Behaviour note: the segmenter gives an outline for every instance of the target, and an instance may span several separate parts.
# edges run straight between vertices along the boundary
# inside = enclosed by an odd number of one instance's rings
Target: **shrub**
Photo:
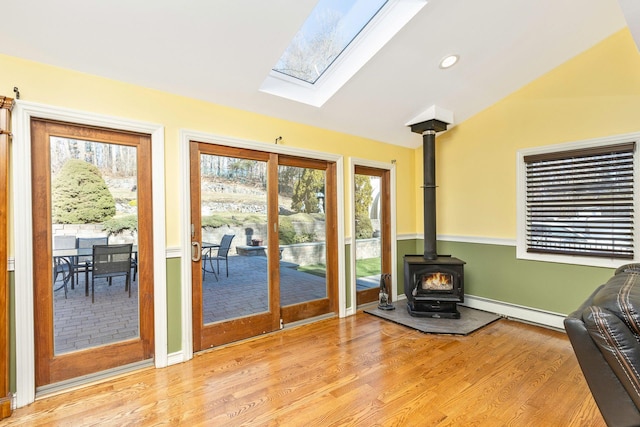
[[[66,161],[52,183],[52,219],[54,223],[65,224],[78,224],[99,223],[111,218],[116,214],[115,201],[97,167],[82,160],[72,159]]]
[[[120,233],[124,231],[130,231],[132,232],[137,231],[138,227],[137,215],[128,215],[126,216],[118,217],[114,217],[108,220],[103,223],[103,230],[110,234],[116,234]]]
[[[245,221],[246,222],[250,222],[250,219],[244,218],[237,218],[234,216],[217,215],[215,213],[214,215],[204,216],[201,219],[203,229],[204,228],[218,228],[226,225],[230,227],[239,226],[243,225]]]
[[[356,239],[360,239],[371,238],[373,233],[373,228],[369,213],[370,207],[373,199],[372,194],[372,187],[369,176],[363,175],[356,175],[355,180],[355,231]]]
[[[287,245],[295,243],[296,233],[290,218],[281,216],[279,220],[279,243],[282,245]]]
[[[371,220],[368,215],[364,215],[356,213],[355,217],[356,225],[356,239],[367,239],[372,237],[373,233],[373,228]]]
[[[312,242],[316,240],[317,235],[313,232],[303,232],[305,231],[296,232],[293,222],[313,224],[313,219],[310,215],[304,214],[296,214],[289,216],[279,216],[279,243],[282,245],[287,245],[291,244]]]

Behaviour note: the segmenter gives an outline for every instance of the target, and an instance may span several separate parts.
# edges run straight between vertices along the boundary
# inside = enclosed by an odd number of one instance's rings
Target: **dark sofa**
[[[598,287],[585,302],[565,319],[564,325],[583,373],[594,398],[608,426],[640,426],[640,264],[627,264],[617,269],[607,283]]]

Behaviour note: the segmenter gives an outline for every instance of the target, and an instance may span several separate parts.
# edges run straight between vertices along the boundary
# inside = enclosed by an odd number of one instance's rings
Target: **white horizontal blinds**
[[[605,146],[585,149],[525,156],[527,192],[527,252],[547,253],[629,259],[634,257],[633,232],[634,198],[634,142]]]

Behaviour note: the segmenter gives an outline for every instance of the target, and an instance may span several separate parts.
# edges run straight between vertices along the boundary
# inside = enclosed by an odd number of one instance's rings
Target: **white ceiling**
[[[3,19],[0,28],[0,53],[23,58],[250,111],[408,147],[421,145],[421,136],[411,133],[406,123],[434,105],[453,113],[455,123],[461,122],[627,25],[620,5],[628,0],[577,0],[431,0],[400,32],[327,102],[319,108],[276,97],[259,91],[260,86],[315,4],[313,0],[0,0]],[[460,62],[448,71],[438,68],[439,59],[450,53],[460,54]],[[22,99],[30,99],[29,87],[21,87]]]

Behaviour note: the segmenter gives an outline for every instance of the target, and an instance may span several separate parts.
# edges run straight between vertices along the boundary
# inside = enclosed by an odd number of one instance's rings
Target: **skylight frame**
[[[427,4],[428,0],[389,0],[385,5],[348,45],[314,84],[271,70],[268,76],[260,87],[260,91],[320,108],[327,101],[350,79],[390,40]]]
[[[344,28],[347,32],[333,44],[340,49],[330,61],[326,58],[307,58],[314,55],[312,50],[306,51],[304,60],[313,64],[317,75],[311,76],[306,75],[302,70],[291,70],[287,72],[282,68],[278,70],[278,65],[287,66],[286,60],[289,49],[297,47],[308,42],[312,42],[317,35],[324,35],[321,31],[313,28],[318,26],[318,20],[322,20],[322,15],[330,11],[325,4],[324,8],[320,8],[320,3],[329,3],[334,0],[320,0],[281,57],[271,70],[314,85],[322,76],[343,53],[378,14],[381,10],[386,7],[390,0],[369,0],[350,0],[351,7],[346,14],[342,15],[337,23],[337,28]],[[354,19],[360,23],[356,26],[344,24]],[[369,9],[369,12],[365,17],[363,8]],[[298,36],[302,36],[300,42],[294,42]],[[347,0],[338,0],[345,5]],[[373,5],[376,10],[370,9]],[[360,9],[360,13],[354,12]]]

